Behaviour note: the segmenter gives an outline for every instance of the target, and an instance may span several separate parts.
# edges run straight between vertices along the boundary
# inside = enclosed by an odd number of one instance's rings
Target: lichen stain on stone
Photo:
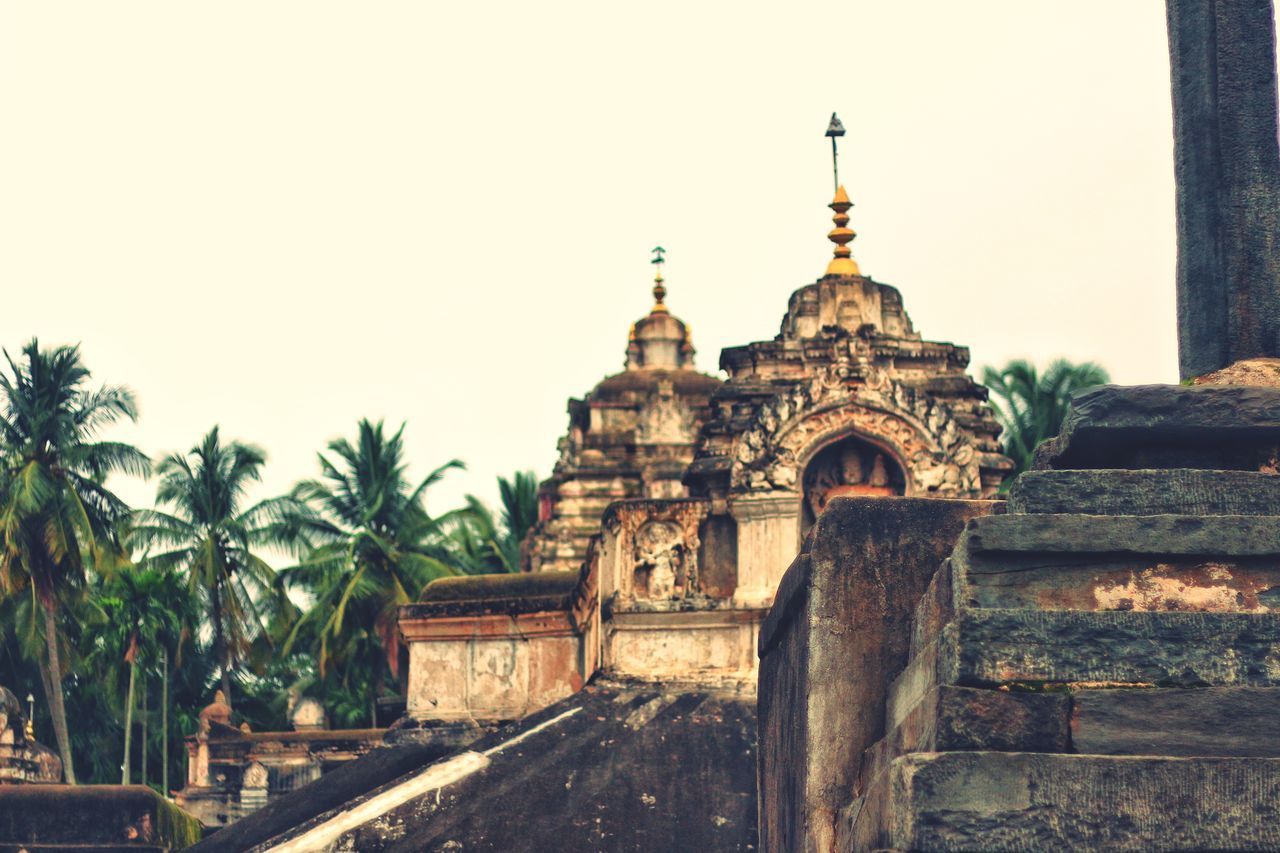
[[[1270,651],[1265,657],[1263,662],[1267,677],[1271,680],[1280,680],[1280,644],[1273,644]]]
[[[1219,612],[1269,612],[1271,608],[1259,600],[1258,593],[1267,585],[1253,582],[1248,578],[1236,578],[1228,566],[1207,562],[1188,572],[1163,563],[1137,572],[1131,572],[1127,581],[1104,581],[1093,589],[1097,609],[1104,610]]]

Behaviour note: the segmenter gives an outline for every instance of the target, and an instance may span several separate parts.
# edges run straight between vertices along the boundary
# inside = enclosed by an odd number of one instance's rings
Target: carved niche
[[[638,413],[637,424],[637,442],[643,444],[690,444],[695,440],[696,420],[693,412],[676,397],[673,383],[669,380],[661,380]]]
[[[243,774],[242,781],[242,787],[253,789],[264,789],[268,787],[269,776],[267,768],[259,762],[253,761],[246,768]]]
[[[831,498],[841,495],[885,496],[900,495],[905,491],[905,478],[900,467],[885,450],[855,437],[849,437],[826,447],[814,455],[806,468],[804,476],[805,526],[810,525],[822,512]]]
[[[683,531],[672,521],[650,521],[638,530],[635,537],[634,590],[637,598],[651,600],[670,600],[682,598],[697,591],[696,562],[688,559]]]

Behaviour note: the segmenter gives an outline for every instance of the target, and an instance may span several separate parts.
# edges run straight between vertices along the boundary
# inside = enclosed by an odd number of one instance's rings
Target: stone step
[[[1152,515],[1135,516],[1031,514],[986,517],[970,522],[951,557],[953,606],[1037,609],[1234,612],[1280,612],[1280,517],[1239,515],[1221,516]]]
[[[1280,389],[1248,386],[1199,386],[1150,385],[1144,386],[1104,386],[1076,394],[1059,435],[1038,447],[1034,464],[1035,469],[1144,468],[1191,468],[1274,472],[1280,449]]]
[[[1092,849],[1127,850],[1280,850],[1280,758],[1186,758],[1068,755],[998,752],[913,753],[896,759],[871,784],[857,808],[851,809],[842,848],[864,850],[882,848],[918,851]]]
[[[1179,756],[1280,757],[1280,688],[1234,687],[1214,687],[1194,689],[1154,689],[1080,690],[1071,692],[1071,748],[1076,753]]]
[[[896,757],[911,752],[966,751],[970,750],[1133,755],[1248,757],[1280,758],[1280,688],[1230,687],[1186,689],[1171,688],[1064,689],[1034,692],[940,685],[910,694],[909,685],[892,685],[885,722],[886,735],[867,751],[864,766],[872,777]]]
[[[1098,469],[1094,470],[1028,471],[1015,480],[1008,494],[1008,512],[1041,514],[1084,513],[1100,515],[1280,515],[1280,474],[1258,472],[1184,469],[1140,470]]]
[[[1235,686],[1280,687],[1280,613],[1100,612],[978,608],[961,610],[943,630],[940,639],[910,662],[900,679],[915,679],[917,693],[932,683],[977,686],[1064,684],[1103,686],[1141,685],[1179,687]]]

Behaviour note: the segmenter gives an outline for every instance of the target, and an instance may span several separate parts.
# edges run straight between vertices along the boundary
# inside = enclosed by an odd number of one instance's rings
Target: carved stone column
[[[738,496],[731,499],[729,509],[738,526],[738,577],[734,601],[736,605],[746,607],[769,607],[779,582],[800,546],[800,493],[787,491],[771,491]]]

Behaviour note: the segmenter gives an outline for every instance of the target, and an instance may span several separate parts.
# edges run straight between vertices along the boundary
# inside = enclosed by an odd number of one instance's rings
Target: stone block
[[[962,751],[1071,752],[1071,696],[1066,692],[1019,692],[943,685],[929,687],[909,709],[898,708],[898,714],[887,721],[891,727],[888,733],[867,751],[858,790],[865,790],[895,758],[912,752]]]
[[[965,531],[953,557],[955,606],[1044,609],[1230,612],[1268,612],[1280,608],[1280,518],[1260,516],[1170,516],[1011,515],[978,520]]]
[[[1075,752],[1086,754],[1109,754],[1193,756],[1280,757],[1280,688],[1220,687],[1195,689],[1143,689],[1079,690],[1072,693],[1071,741]]]
[[[936,646],[936,683],[976,686],[1055,683],[1192,687],[1217,686],[1280,686],[1280,613],[1102,612],[966,609],[945,628]]]
[[[1059,435],[1037,448],[1034,469],[1118,469],[1189,468],[1275,472],[1280,443],[1280,389],[1238,386],[1198,386],[1147,385],[1143,386],[1103,386],[1076,394]]]
[[[1280,515],[1280,475],[1269,473],[1184,469],[1150,470],[1101,469],[1097,470],[1028,471],[1015,480],[1008,494],[1008,513],[1082,513],[1100,515]]]
[[[892,763],[848,817],[840,849],[941,851],[960,850],[1013,851],[1067,849],[1145,850],[1273,850],[1280,847],[1280,758],[1184,758],[1072,755],[994,752],[952,752],[905,755]]]
[[[981,555],[1014,552],[1042,554],[1160,554],[1202,556],[1280,556],[1280,517],[1250,516],[1184,516],[1180,515],[1110,516],[1068,514],[1064,515],[1005,515],[976,519],[968,525],[957,548],[956,560],[958,567],[966,569]]]

